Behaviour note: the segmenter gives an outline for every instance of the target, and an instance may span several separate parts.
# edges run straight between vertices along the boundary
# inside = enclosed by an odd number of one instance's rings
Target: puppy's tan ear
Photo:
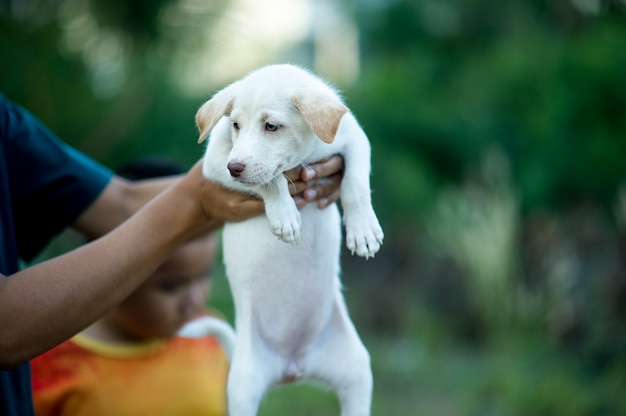
[[[341,119],[348,109],[335,95],[328,94],[316,95],[300,98],[292,95],[292,101],[303,117],[308,126],[320,139],[326,143],[331,143],[335,138]]]
[[[209,100],[202,105],[197,112],[195,118],[196,124],[200,133],[198,143],[202,143],[223,115],[229,116],[233,107],[233,102],[239,88],[239,82],[235,82],[218,92]]]

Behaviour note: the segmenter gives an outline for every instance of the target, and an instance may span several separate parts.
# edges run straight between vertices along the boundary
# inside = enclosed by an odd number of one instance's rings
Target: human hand
[[[305,167],[300,166],[285,172],[290,184],[290,192],[294,196],[294,200],[299,208],[310,202],[316,201],[319,208],[325,208],[338,200],[340,195],[340,188],[343,172],[343,160],[341,156],[335,155],[329,158]],[[202,161],[195,164],[185,178],[189,183],[193,182],[200,187],[200,199],[203,212],[207,218],[221,223],[241,221],[263,213],[264,209],[263,201],[253,196],[228,189],[216,182],[207,180],[202,174]]]
[[[324,208],[336,202],[340,196],[340,189],[344,165],[342,156],[334,155],[329,158],[304,167],[300,166],[285,172],[285,176],[289,179],[290,191],[293,196],[296,203],[299,208],[310,202],[316,201],[319,208]]]
[[[251,195],[235,191],[228,189],[216,182],[208,180],[202,175],[202,160],[194,165],[186,176],[186,179],[198,181],[195,184],[200,187],[200,200],[204,214],[210,219],[220,222],[236,222],[244,220],[263,213],[264,209],[263,201]]]

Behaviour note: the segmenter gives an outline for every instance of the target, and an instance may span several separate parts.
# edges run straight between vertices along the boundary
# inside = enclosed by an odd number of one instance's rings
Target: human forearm
[[[194,188],[181,185],[163,194],[122,225],[102,238],[60,257],[42,263],[5,278],[0,278],[0,327],[2,331],[0,338],[0,368],[10,367],[22,363],[68,338],[90,324],[124,299],[183,241],[198,230],[218,226],[220,221],[209,220],[200,203],[200,197]]]
[[[119,225],[144,206],[149,201],[182,178],[182,176],[136,181],[129,181],[114,175],[110,183],[92,205],[80,215],[74,223],[74,227],[92,238],[100,237]]]

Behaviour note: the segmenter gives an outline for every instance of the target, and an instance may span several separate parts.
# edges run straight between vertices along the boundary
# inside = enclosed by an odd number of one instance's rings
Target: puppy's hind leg
[[[338,375],[337,384],[335,388],[341,404],[341,416],[370,416],[373,384],[373,378],[370,366],[370,358],[368,353],[363,344],[359,344],[349,357],[346,357],[347,365],[352,368],[344,374]]]
[[[274,359],[262,345],[257,344],[253,347],[252,342],[244,337],[238,337],[228,378],[227,392],[228,398],[228,416],[255,416],[265,393],[267,389],[272,383],[272,371]]]
[[[341,406],[341,416],[369,416],[371,411],[371,403],[373,384],[369,353],[361,341],[348,315],[342,295],[338,293],[336,297],[330,324],[317,347],[309,356],[310,376],[323,382],[331,387],[337,393]]]

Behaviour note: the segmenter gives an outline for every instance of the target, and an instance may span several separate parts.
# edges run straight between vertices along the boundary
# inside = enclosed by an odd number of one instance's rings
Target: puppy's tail
[[[231,359],[234,350],[236,337],[234,329],[225,321],[215,317],[206,316],[192,320],[186,324],[179,330],[178,335],[183,337],[192,338],[199,338],[207,336],[215,336],[227,353],[229,360]]]

